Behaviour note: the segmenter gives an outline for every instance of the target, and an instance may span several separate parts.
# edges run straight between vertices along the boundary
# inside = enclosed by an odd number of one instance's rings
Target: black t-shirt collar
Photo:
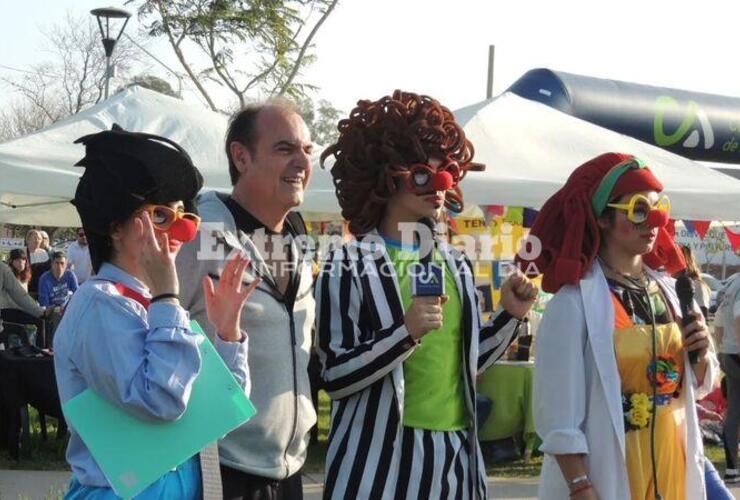
[[[235,223],[237,228],[247,234],[251,234],[260,229],[264,229],[266,234],[273,235],[281,234],[284,235],[289,235],[288,223],[283,225],[282,233],[279,233],[269,228],[252,214],[245,209],[235,200],[230,196],[223,194],[218,195],[234,217]]]

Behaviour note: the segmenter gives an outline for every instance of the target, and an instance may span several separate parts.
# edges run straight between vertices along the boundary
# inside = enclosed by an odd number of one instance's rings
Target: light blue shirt
[[[175,420],[185,412],[193,384],[202,366],[198,346],[202,338],[190,330],[188,313],[178,305],[162,302],[153,303],[146,309],[134,300],[120,295],[113,284],[120,283],[148,298],[152,297],[146,286],[128,273],[109,263],[104,263],[96,277],[85,282],[74,295],[55,334],[54,343],[55,372],[62,404],[88,388],[140,418],[147,419]],[[71,436],[66,455],[75,477],[82,485],[108,487],[109,483],[74,428],[70,427]],[[249,376],[246,370],[247,342],[224,342],[217,336],[214,345],[240,384],[249,392]]]

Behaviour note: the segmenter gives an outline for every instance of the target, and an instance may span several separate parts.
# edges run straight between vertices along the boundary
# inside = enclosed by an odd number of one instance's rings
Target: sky
[[[320,87],[316,97],[325,98],[347,114],[359,99],[376,99],[398,88],[431,95],[453,110],[485,98],[489,44],[495,45],[494,94],[499,94],[529,69],[544,67],[586,75],[740,97],[740,71],[735,49],[740,43],[737,27],[740,16],[740,2],[709,0],[699,2],[654,0],[589,1],[413,0],[342,0],[314,39],[318,61],[304,73],[302,80]],[[122,0],[0,0],[0,65],[22,69],[50,58],[44,47],[43,29],[63,21],[67,12],[84,17],[93,8],[110,5],[124,7]],[[146,47],[173,68],[180,69],[167,44],[151,40]],[[7,88],[0,87],[0,104],[14,98]],[[156,63],[150,60],[149,72],[166,76]],[[139,24],[134,17],[125,32],[134,34]],[[197,93],[185,91],[185,99],[199,103]],[[14,72],[0,67],[0,76],[10,76]]]

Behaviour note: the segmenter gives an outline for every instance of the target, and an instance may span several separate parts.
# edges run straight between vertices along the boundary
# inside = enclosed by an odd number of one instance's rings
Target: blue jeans
[[[707,494],[707,500],[734,500],[734,496],[725,485],[710,460],[705,459],[705,483]]]
[[[176,499],[189,500],[198,500],[202,498],[202,482],[199,456],[195,455],[172,471],[167,473],[135,497],[136,500]],[[65,496],[65,500],[115,500],[120,499],[110,487],[83,486],[73,475],[70,485],[69,490]]]

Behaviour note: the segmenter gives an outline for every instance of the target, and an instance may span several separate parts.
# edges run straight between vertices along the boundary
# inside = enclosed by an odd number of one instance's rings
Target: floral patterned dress
[[[615,311],[615,325],[614,342],[618,368],[621,380],[625,428],[626,462],[632,500],[655,499],[654,477],[657,477],[658,491],[665,500],[684,500],[686,495],[686,438],[683,403],[679,398],[684,370],[681,330],[674,321],[667,301],[655,282],[649,283],[643,288],[607,273]],[[656,393],[655,418],[653,423],[653,385]],[[653,468],[652,443],[654,443],[655,472]],[[653,333],[653,315],[655,319],[655,337]],[[653,360],[654,345],[656,356]]]

